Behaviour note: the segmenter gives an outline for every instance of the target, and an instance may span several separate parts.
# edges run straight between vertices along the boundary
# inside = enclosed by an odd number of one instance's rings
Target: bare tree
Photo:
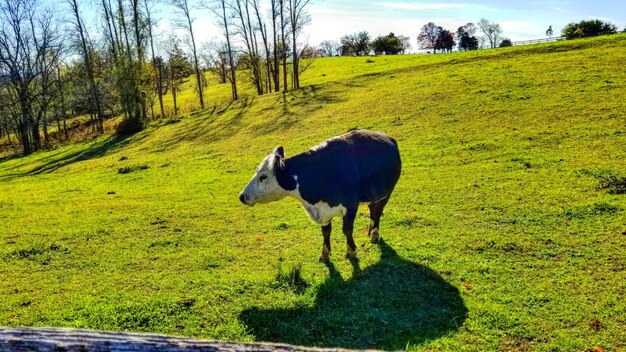
[[[289,16],[292,38],[292,55],[293,77],[293,88],[297,90],[300,86],[300,72],[298,67],[300,59],[297,44],[297,39],[304,26],[310,22],[310,18],[306,10],[306,6],[309,4],[310,0],[288,0],[289,4]]]
[[[228,51],[226,43],[205,43],[201,48],[201,57],[204,62],[205,66],[209,71],[214,73],[219,79],[219,83],[224,84],[229,81],[230,72],[228,60]]]
[[[16,130],[22,146],[23,154],[27,155],[40,148],[39,124],[46,112],[52,85],[51,75],[49,71],[60,50],[59,43],[59,37],[52,25],[51,11],[41,11],[37,14],[37,4],[35,0],[3,0],[0,4],[0,76],[3,82],[3,95],[9,99],[0,103],[15,118]]]
[[[267,91],[271,92],[273,87],[271,83],[273,75],[272,72],[273,70],[271,58],[270,49],[267,31],[267,27],[261,17],[259,0],[252,0],[252,6],[255,12],[256,16],[258,29],[261,34],[261,36],[265,50],[265,67],[267,76],[266,87]]]
[[[440,34],[443,29],[441,26],[438,26],[432,22],[429,22],[422,27],[420,33],[417,38],[420,49],[433,49],[436,54],[437,48],[437,41],[440,36]]]
[[[205,105],[204,101],[201,74],[199,67],[198,58],[195,39],[193,29],[193,22],[194,20],[191,16],[189,2],[188,0],[170,0],[171,4],[176,8],[177,8],[184,18],[178,24],[180,27],[188,31],[190,37],[191,43],[191,48],[193,56],[194,69],[197,83],[197,89],[201,108],[204,109]]]
[[[271,2],[272,33],[273,47],[273,71],[274,91],[278,92],[280,89],[280,73],[278,51],[278,31],[277,22],[279,19],[279,2],[282,2],[284,0],[270,0]]]
[[[90,92],[93,103],[95,107],[98,121],[97,126],[99,134],[104,132],[103,125],[103,117],[99,97],[97,84],[94,77],[92,64],[89,53],[90,51],[88,47],[86,29],[83,24],[78,5],[77,0],[67,0],[70,6],[75,20],[75,25],[80,41],[81,49],[81,53],[83,57],[90,86]]]
[[[257,91],[257,94],[262,95],[264,91],[260,66],[260,59],[258,53],[257,41],[255,32],[252,26],[249,7],[252,0],[233,0],[233,13],[237,20],[234,24],[234,27],[237,28],[237,32],[243,40],[245,47],[245,60],[251,72],[251,80]]]
[[[329,57],[338,55],[339,53],[340,43],[335,40],[325,40],[320,43],[320,48],[322,51],[324,56]]]
[[[290,0],[279,0],[279,11],[281,32],[280,53],[282,61],[283,71],[283,91],[288,91],[287,74],[287,45],[285,32],[287,24],[287,22],[285,19],[285,2]]]
[[[231,33],[230,26],[231,28],[230,20],[232,16],[230,12],[232,6],[229,0],[202,0],[200,6],[209,10],[216,16],[218,25],[223,31],[226,47],[226,51],[228,58],[228,76],[227,78],[231,85],[232,100],[238,100],[237,82],[236,75],[236,70],[234,56],[234,51],[232,43]]]
[[[483,33],[489,42],[491,48],[496,48],[500,41],[500,37],[502,33],[502,29],[500,25],[496,23],[483,18],[476,24]]]
[[[151,55],[151,63],[154,70],[155,78],[155,89],[158,97],[161,117],[165,117],[164,107],[163,102],[163,89],[162,85],[163,81],[163,73],[162,66],[156,59],[154,45],[154,40],[153,29],[155,25],[155,22],[152,16],[152,7],[154,0],[143,0],[144,9],[146,26],[148,37],[150,43]]]

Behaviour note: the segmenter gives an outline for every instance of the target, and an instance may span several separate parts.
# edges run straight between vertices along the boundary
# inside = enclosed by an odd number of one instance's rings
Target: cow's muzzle
[[[239,199],[242,203],[246,205],[251,205],[248,202],[249,200],[247,196],[242,192],[243,193],[240,193]]]

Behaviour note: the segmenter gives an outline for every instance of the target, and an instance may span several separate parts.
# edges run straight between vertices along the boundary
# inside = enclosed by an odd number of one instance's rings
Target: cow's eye
[[[267,176],[266,174],[262,174],[259,179],[261,181],[259,182],[263,182],[266,178],[267,180]]]

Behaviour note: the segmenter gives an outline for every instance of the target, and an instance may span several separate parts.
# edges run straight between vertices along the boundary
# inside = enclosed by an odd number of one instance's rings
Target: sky
[[[595,18],[615,23],[621,31],[626,25],[626,0],[594,1],[571,0],[567,1],[504,1],[500,0],[484,1],[419,1],[385,0],[364,1],[354,0],[319,0],[311,3],[309,10],[312,17],[312,23],[307,29],[312,43],[317,43],[325,39],[333,39],[356,31],[367,30],[373,37],[391,32],[408,36],[412,39],[412,45],[416,48],[416,38],[421,27],[431,21],[454,32],[461,26],[469,22],[477,22],[482,18],[497,22],[502,26],[503,36],[515,41],[544,38],[547,28],[551,25],[554,30],[555,35],[559,35],[562,28],[569,22]]]
[[[386,35],[391,32],[411,38],[412,52],[418,51],[416,39],[422,26],[431,21],[453,32],[459,27],[469,22],[477,22],[482,18],[499,23],[503,30],[503,36],[515,41],[545,38],[547,27],[552,26],[555,36],[559,35],[562,28],[568,23],[588,19],[600,19],[617,25],[619,30],[623,30],[626,25],[626,0],[584,0],[513,1],[497,0],[484,1],[472,0],[426,1],[406,0],[310,0],[308,11],[311,16],[311,23],[305,27],[303,36],[299,39],[306,41],[311,45],[317,45],[324,40],[336,40],[345,35],[360,31],[368,31],[373,38],[379,35]],[[194,29],[198,43],[221,41],[221,35],[210,12],[206,10],[194,10],[192,14],[194,18]],[[159,23],[161,37],[166,38],[165,33],[171,31],[171,19],[175,13],[172,7],[164,5],[167,0],[162,0],[154,15],[162,18]],[[89,15],[93,15],[97,12],[88,8],[98,8],[92,4],[84,11]],[[269,13],[268,0],[260,0]],[[82,0],[86,2],[95,2],[95,0]],[[198,0],[189,0],[192,4]]]

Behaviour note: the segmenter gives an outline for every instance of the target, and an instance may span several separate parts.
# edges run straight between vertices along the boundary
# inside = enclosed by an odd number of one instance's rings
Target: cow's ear
[[[276,154],[275,153],[271,168],[273,169],[275,174],[277,174],[284,169],[284,159],[280,155]]]
[[[284,158],[284,148],[281,146],[279,146],[274,149],[273,154],[274,154],[282,158]]]

